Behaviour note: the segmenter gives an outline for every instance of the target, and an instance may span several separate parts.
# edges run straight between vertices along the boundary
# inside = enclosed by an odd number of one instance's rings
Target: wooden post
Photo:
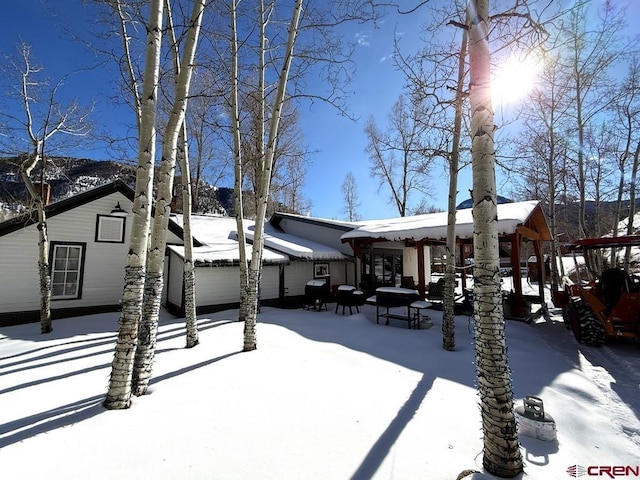
[[[533,243],[535,255],[536,255],[536,262],[538,270],[538,289],[542,305],[545,305],[544,288],[545,273],[544,270],[544,263],[541,248],[541,243],[539,240],[535,240]]]
[[[419,239],[416,243],[418,264],[418,291],[422,299],[425,299],[426,287],[424,261],[424,241]]]
[[[466,261],[464,244],[459,238],[457,241],[458,248],[459,246],[460,255],[459,255],[461,263],[461,284],[463,291],[463,293],[466,288]]]
[[[524,317],[524,303],[522,291],[522,279],[520,267],[520,244],[521,238],[520,234],[516,232],[510,236],[511,242],[511,262],[514,293],[512,309],[512,315],[517,318]]]

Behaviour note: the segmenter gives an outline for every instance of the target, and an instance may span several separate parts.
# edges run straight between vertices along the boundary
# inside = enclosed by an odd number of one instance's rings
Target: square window
[[[124,217],[101,215],[97,215],[96,234],[96,242],[115,243],[124,243],[125,226],[126,218]]]

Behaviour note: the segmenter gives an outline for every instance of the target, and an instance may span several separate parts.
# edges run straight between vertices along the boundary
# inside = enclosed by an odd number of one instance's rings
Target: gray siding
[[[280,223],[280,227],[287,233],[303,238],[315,241],[315,242],[330,246],[348,255],[353,255],[353,251],[349,245],[340,241],[340,237],[345,231],[320,225],[283,218]]]
[[[313,262],[304,262],[301,261],[297,262],[292,262],[284,267],[285,296],[295,296],[304,295],[305,285],[309,280],[313,279]]]
[[[131,202],[121,193],[116,192],[54,216],[47,220],[49,238],[50,242],[85,243],[85,258],[81,298],[66,300],[52,300],[52,309],[117,305],[121,298],[131,225]],[[39,284],[37,271],[38,239],[36,225],[31,225],[0,237],[0,313],[30,311],[39,310]],[[108,215],[118,202],[129,214],[125,223],[124,243],[107,243],[95,241],[97,215]],[[183,243],[180,239],[169,232],[168,241],[172,243]]]
[[[196,305],[203,306],[222,305],[232,303],[238,303],[240,299],[239,290],[239,267],[196,267],[196,274],[197,283],[196,292]],[[279,270],[278,266],[270,266],[263,266],[261,290],[261,300],[276,299],[279,297]]]
[[[332,286],[337,286],[343,284],[355,285],[355,264],[352,262],[324,262],[320,261],[316,262],[295,261],[285,266],[285,296],[295,296],[304,295],[305,286],[308,281],[314,279],[314,263],[329,263],[330,282]]]
[[[169,257],[168,270],[165,270],[165,278],[168,283],[167,288],[167,301],[176,306],[182,308],[183,296],[182,298],[183,286],[183,260],[175,252],[171,251]]]

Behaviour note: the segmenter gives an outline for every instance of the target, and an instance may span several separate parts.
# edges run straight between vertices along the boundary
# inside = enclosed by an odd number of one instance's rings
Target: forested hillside
[[[117,179],[121,179],[133,187],[135,182],[135,167],[130,164],[111,161],[96,161],[88,159],[64,158],[54,158],[48,162],[44,177],[46,182],[51,186],[51,203]],[[28,203],[28,197],[18,171],[18,160],[14,157],[0,158],[0,221],[25,210]],[[218,187],[202,182],[199,191],[196,213],[211,214],[233,215],[233,189],[226,187]],[[573,240],[577,231],[578,202],[557,205],[557,210],[562,242]],[[592,225],[597,221],[614,214],[614,202],[602,202],[596,207],[596,202],[587,202],[586,211],[587,224]],[[458,208],[471,208],[470,200],[459,203]],[[272,206],[271,210],[290,211],[285,206]],[[249,192],[245,192],[245,201],[252,202],[252,197]],[[623,205],[623,212],[628,210],[628,200]],[[39,178],[40,172],[36,171],[34,178]],[[503,203],[511,200],[500,197]],[[640,199],[636,203],[640,210]]]
[[[96,161],[88,159],[64,158],[53,158],[48,160],[43,180],[51,186],[51,195],[50,202],[54,202],[117,179],[122,180],[133,187],[135,183],[135,165],[110,161]],[[18,166],[20,161],[15,157],[0,158],[0,220],[21,212],[28,206],[28,195],[20,176]],[[206,184],[200,184],[197,212],[202,213],[233,214],[233,190],[225,187],[219,188]],[[41,173],[38,169],[33,176],[34,180],[40,178]]]

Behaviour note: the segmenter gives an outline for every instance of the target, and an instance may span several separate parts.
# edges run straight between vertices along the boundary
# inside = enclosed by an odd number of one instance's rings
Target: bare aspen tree
[[[635,214],[635,183],[638,166],[637,153],[640,140],[637,132],[640,118],[640,63],[635,56],[628,65],[628,73],[621,83],[619,88],[620,92],[616,104],[617,116],[619,120],[619,130],[623,137],[623,145],[618,154],[619,184],[614,217],[613,236],[617,236],[621,233],[629,235],[633,233],[633,218]],[[627,231],[619,232],[617,224],[623,212],[622,200],[625,195],[629,196],[628,220]],[[629,265],[631,248],[627,247],[625,251],[624,264],[626,269]],[[612,249],[611,265],[616,265],[616,249]],[[630,178],[627,182],[626,174],[629,173]]]
[[[587,21],[588,5],[584,3],[576,5],[570,12],[568,21],[563,24],[560,34],[566,45],[567,54],[561,61],[567,72],[567,77],[573,88],[573,107],[572,111],[576,136],[574,152],[577,167],[577,178],[580,204],[578,218],[580,237],[588,236],[590,232],[586,218],[586,202],[588,183],[586,161],[586,137],[589,126],[598,121],[600,114],[611,106],[612,98],[608,91],[608,78],[609,68],[625,54],[620,33],[625,24],[624,19],[611,2],[605,2],[602,7],[601,16],[595,23]]]
[[[447,211],[448,215],[445,270],[445,283],[443,303],[443,319],[442,323],[443,349],[451,351],[455,349],[455,323],[454,300],[456,244],[456,215],[457,181],[460,162],[460,151],[462,128],[464,97],[464,81],[466,77],[466,59],[468,36],[466,27],[463,31],[458,59],[457,80],[455,86],[454,111],[454,119],[451,152],[448,159],[449,167],[449,182]],[[463,271],[463,275],[467,274]]]
[[[130,406],[132,390],[132,378],[144,295],[145,273],[151,218],[151,200],[154,171],[156,132],[157,96],[162,34],[163,0],[151,0],[147,30],[147,41],[144,76],[141,97],[138,160],[134,201],[132,210],[133,216],[127,265],[125,269],[124,291],[122,296],[118,335],[108,390],[104,403],[107,409],[124,409]]]
[[[239,113],[238,59],[239,55],[237,31],[237,0],[231,0],[230,10],[231,28],[231,91],[230,95],[231,127],[233,139],[234,161],[234,206],[237,229],[237,235],[239,250],[239,283],[240,292],[239,321],[246,321],[248,314],[248,260],[244,228],[243,191],[243,165],[241,131]],[[260,26],[261,32],[264,27]]]
[[[347,215],[347,219],[349,222],[360,220],[360,216],[358,212],[358,208],[360,204],[355,177],[351,171],[345,177],[342,186],[342,191],[344,203],[344,211]]]
[[[197,325],[196,282],[195,267],[193,255],[193,239],[191,225],[191,214],[192,206],[190,166],[189,161],[186,122],[183,122],[177,153],[179,162],[182,179],[183,227],[184,239],[184,254],[183,273],[184,295],[185,318],[186,330],[186,348],[192,348],[199,344],[199,335]]]
[[[264,243],[263,237],[264,233],[264,226],[274,157],[277,145],[279,126],[283,105],[285,100],[287,84],[300,17],[302,10],[302,0],[295,0],[288,30],[288,36],[282,66],[278,80],[278,85],[271,109],[272,113],[269,124],[264,161],[264,167],[257,191],[259,202],[256,214],[252,254],[249,266],[248,287],[248,297],[249,308],[248,315],[245,321],[243,351],[249,351],[257,349],[257,340],[256,331],[259,285]]]
[[[513,407],[513,395],[507,357],[499,268],[499,247],[497,225],[497,198],[495,177],[494,118],[490,86],[491,57],[488,38],[490,17],[488,0],[472,0],[469,5],[468,19],[470,80],[469,93],[471,122],[472,150],[474,240],[474,290],[476,310],[475,339],[477,379],[483,429],[483,466],[491,474],[511,478],[522,472],[523,468]]]
[[[394,60],[406,77],[410,91],[431,106],[431,114],[418,119],[429,126],[426,130],[425,151],[433,159],[440,157],[444,159],[444,167],[449,180],[447,210],[447,242],[445,246],[445,285],[443,295],[443,318],[442,327],[443,349],[455,351],[455,312],[456,254],[457,239],[455,226],[459,171],[470,163],[463,154],[469,151],[468,138],[465,134],[464,111],[467,104],[466,80],[467,76],[467,51],[466,2],[455,1],[438,8],[432,5],[428,11],[430,20],[424,28],[425,44],[416,54],[405,56],[400,51],[400,43],[396,41],[396,54]],[[453,28],[455,34],[449,38],[443,31],[450,33]]]
[[[58,101],[59,88],[64,84],[64,78],[51,87],[36,78],[43,68],[33,65],[31,58],[31,47],[24,43],[18,45],[19,63],[12,65],[20,75],[19,98],[25,118],[12,117],[8,112],[1,114],[11,126],[9,136],[24,137],[30,149],[19,165],[20,174],[29,195],[33,201],[37,212],[38,248],[38,275],[40,291],[40,333],[50,333],[53,329],[51,318],[51,304],[52,286],[49,259],[49,243],[45,207],[45,179],[47,146],[58,137],[67,136],[77,137],[89,134],[89,125],[87,120],[90,110],[83,112],[76,100],[64,108]],[[37,187],[31,174],[38,166],[40,170],[40,178]],[[56,290],[61,286],[57,283],[53,286]],[[67,288],[62,283],[61,288]]]
[[[184,298],[186,333],[186,348],[192,348],[199,344],[199,338],[197,326],[196,307],[196,287],[193,254],[193,239],[191,226],[192,194],[189,158],[187,122],[185,116],[181,124],[177,142],[176,155],[181,174],[183,215],[183,233],[184,249],[183,272]],[[167,27],[169,34],[173,58],[175,77],[175,82],[179,82],[180,62],[179,49],[169,0],[165,0],[165,8],[167,16]]]
[[[551,263],[551,290],[557,292],[562,272],[562,264],[557,261],[560,251],[559,239],[560,231],[560,220],[557,210],[557,205],[561,204],[563,199],[562,183],[566,180],[568,145],[565,133],[570,120],[567,112],[570,104],[570,86],[565,82],[556,56],[549,54],[548,60],[539,74],[538,82],[523,107],[521,117],[523,127],[515,141],[518,160],[514,161],[514,168],[518,174],[514,181],[525,197],[539,199],[546,208],[552,238],[550,251]]]
[[[263,233],[270,196],[275,162],[279,155],[284,113],[288,111],[285,102],[311,97],[317,100],[322,99],[333,105],[339,105],[339,83],[343,78],[351,51],[346,56],[341,47],[341,36],[335,33],[336,27],[350,20],[366,20],[372,18],[372,3],[368,0],[354,0],[349,2],[305,3],[306,9],[304,13],[305,22],[301,27],[302,1],[293,2],[291,18],[287,21],[282,20],[270,21],[274,13],[275,2],[256,1],[257,19],[253,44],[246,38],[241,47],[250,54],[239,55],[237,33],[232,35],[232,56],[247,62],[242,71],[251,71],[250,79],[246,81],[257,106],[252,112],[258,112],[256,116],[247,115],[257,126],[249,139],[242,137],[247,130],[246,119],[243,125],[239,113],[239,69],[237,60],[231,60],[235,86],[230,87],[231,95],[234,146],[236,161],[235,192],[242,192],[242,181],[248,177],[243,170],[247,164],[245,147],[250,140],[256,142],[256,147],[250,151],[256,156],[254,181],[256,202],[254,235],[250,261],[244,259],[241,252],[244,247],[243,224],[238,220],[238,238],[240,250],[241,282],[240,320],[245,320],[244,351],[254,350],[257,346],[256,327],[262,266]],[[331,87],[324,98],[302,91],[305,86],[303,79],[311,73],[324,75]],[[296,63],[292,62],[294,43],[296,42]],[[258,48],[257,62],[252,55],[252,48]],[[246,284],[242,278],[245,266],[248,273]],[[298,38],[299,30],[307,29],[306,34]],[[237,220],[243,218],[242,212],[236,211]],[[260,80],[263,74],[269,75],[268,79]],[[284,25],[288,30],[284,40]],[[319,64],[323,64],[321,68],[313,69]],[[286,91],[290,84],[291,92]],[[236,206],[239,200],[236,196]]]
[[[158,319],[164,280],[164,262],[167,233],[173,193],[173,186],[177,155],[178,140],[183,132],[183,126],[195,56],[203,13],[207,0],[194,0],[193,7],[187,29],[184,49],[179,69],[176,73],[175,92],[171,114],[164,131],[162,145],[162,157],[158,177],[158,183],[153,224],[147,262],[142,316],[139,328],[138,341],[135,358],[132,385],[134,395],[142,395],[146,393],[152,372],[157,340]]]
[[[429,189],[427,188],[428,174],[433,158],[430,154],[428,135],[432,126],[426,119],[430,114],[421,98],[413,95],[409,98],[401,94],[388,116],[388,128],[379,128],[374,121],[371,117],[365,126],[365,133],[367,137],[367,151],[371,164],[370,172],[371,176],[378,179],[380,188],[384,187],[390,191],[391,199],[395,205],[399,215],[403,217],[413,212],[411,208],[411,196],[418,194],[429,197]]]

